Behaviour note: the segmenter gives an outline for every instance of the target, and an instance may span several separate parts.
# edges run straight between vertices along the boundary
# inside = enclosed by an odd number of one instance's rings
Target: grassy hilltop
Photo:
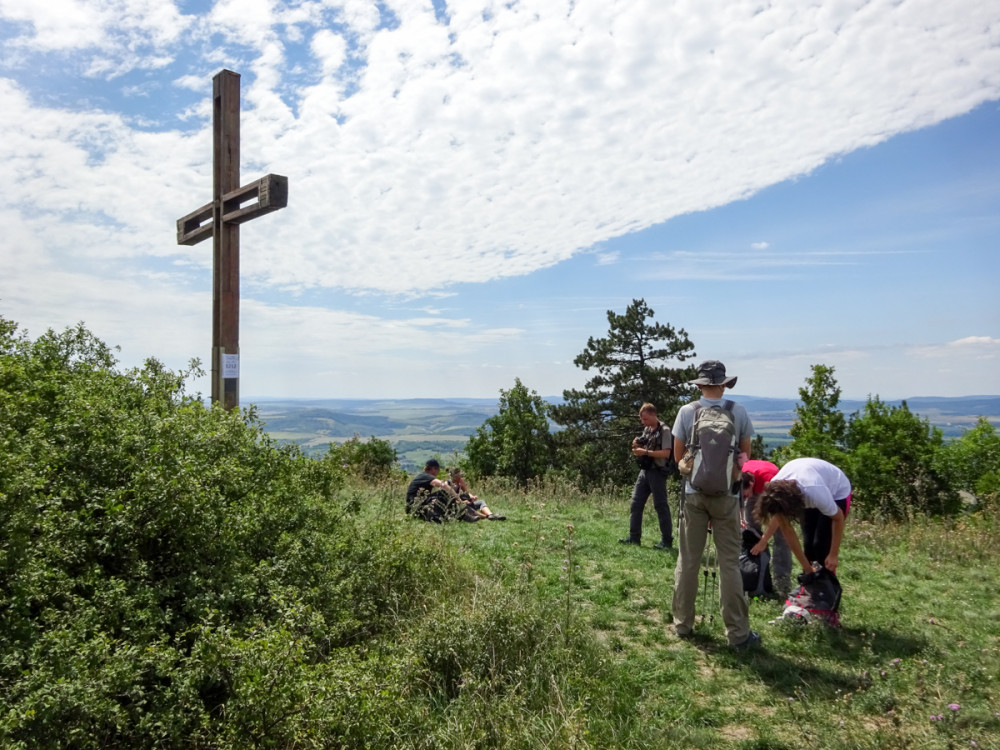
[[[409,519],[402,512],[405,477],[352,462],[350,453],[311,458],[271,437],[252,413],[209,408],[184,392],[185,377],[151,360],[142,368],[121,373],[110,350],[81,327],[29,341],[0,318],[0,748],[194,748],[234,750],[249,748],[714,748],[740,750],[820,748],[1000,748],[1000,613],[998,609],[1000,513],[994,496],[952,518],[875,523],[860,502],[848,522],[840,572],[845,587],[842,630],[777,623],[778,603],[753,601],[752,626],[763,633],[764,648],[743,654],[726,649],[713,592],[703,592],[697,638],[681,642],[669,628],[673,557],[667,552],[616,544],[626,525],[628,489],[585,492],[555,480],[519,489],[498,480],[474,487],[509,521],[432,525]]]

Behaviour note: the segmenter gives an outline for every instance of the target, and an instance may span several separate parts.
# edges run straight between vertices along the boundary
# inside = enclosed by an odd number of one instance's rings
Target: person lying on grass
[[[831,572],[836,573],[844,526],[851,502],[851,484],[844,472],[829,462],[815,458],[799,458],[789,462],[765,485],[754,510],[754,515],[760,525],[766,528],[759,542],[751,550],[751,554],[759,554],[766,549],[770,539],[780,527],[793,554],[807,573],[813,572],[815,564],[819,564]],[[792,520],[801,520],[803,541],[801,544],[791,524]]]

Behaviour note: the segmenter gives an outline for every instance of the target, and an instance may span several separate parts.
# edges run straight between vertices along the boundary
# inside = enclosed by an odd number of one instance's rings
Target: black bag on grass
[[[750,597],[763,596],[773,593],[773,585],[770,567],[770,553],[766,549],[759,555],[753,555],[750,551],[760,540],[761,535],[753,529],[748,528],[743,530],[743,537],[742,548],[739,558],[739,566],[743,581],[743,589]]]

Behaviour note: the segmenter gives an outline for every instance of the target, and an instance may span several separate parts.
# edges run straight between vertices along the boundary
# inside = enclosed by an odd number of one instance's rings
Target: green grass
[[[848,521],[840,571],[844,592],[841,629],[781,622],[781,602],[756,600],[750,604],[751,627],[763,634],[764,647],[752,653],[733,653],[727,648],[717,601],[708,602],[691,641],[681,641],[672,633],[670,608],[675,554],[653,550],[654,532],[637,548],[616,543],[627,530],[628,492],[584,497],[560,486],[540,486],[525,494],[507,486],[486,484],[475,489],[510,520],[425,528],[468,564],[476,575],[540,598],[543,607],[563,623],[563,633],[579,632],[610,659],[612,677],[636,692],[633,722],[618,721],[621,737],[595,736],[577,746],[699,748],[1000,748],[1000,558],[997,517],[968,517],[954,522],[929,520],[906,525]],[[578,721],[594,721],[604,709],[593,705]],[[648,507],[645,530],[655,530],[655,517]]]

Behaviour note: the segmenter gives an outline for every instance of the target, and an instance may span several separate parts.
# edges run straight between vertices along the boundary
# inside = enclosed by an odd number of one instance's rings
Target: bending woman
[[[760,554],[779,527],[793,554],[806,572],[813,572],[815,563],[836,574],[844,526],[851,502],[851,483],[842,470],[827,461],[815,458],[801,458],[787,462],[764,488],[754,510],[754,516],[765,530],[759,543],[750,551],[754,554]],[[803,541],[801,545],[791,523],[794,519],[801,520]]]

